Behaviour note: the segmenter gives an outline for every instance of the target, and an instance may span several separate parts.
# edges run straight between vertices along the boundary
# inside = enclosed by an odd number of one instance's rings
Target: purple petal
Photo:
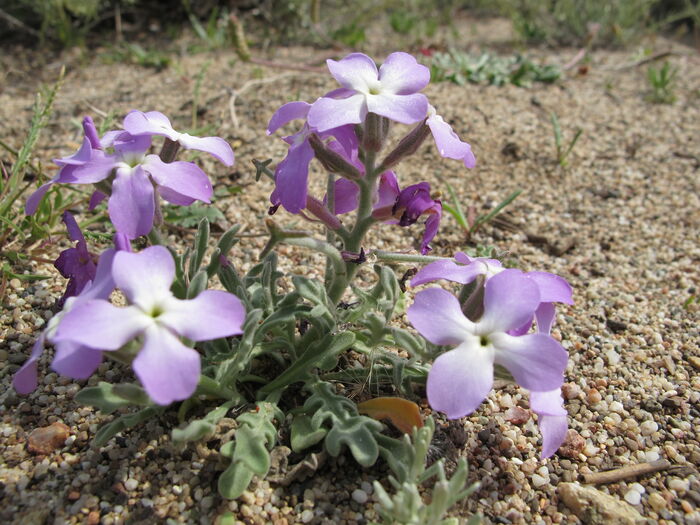
[[[320,98],[314,102],[309,111],[308,116],[308,125],[320,132],[343,126],[347,124],[358,124],[363,122],[367,112],[367,105],[365,101],[365,96],[361,94],[357,94],[345,99]]]
[[[107,198],[106,194],[96,189],[92,194],[89,201],[89,211],[93,211],[103,200]]]
[[[358,155],[358,151],[359,143],[354,129],[354,125],[346,125],[334,128],[320,134],[321,139],[329,136],[333,136],[343,149],[343,156],[350,160],[353,164]],[[364,166],[362,166],[361,171],[364,172]]]
[[[427,212],[429,216],[425,223],[425,228],[421,244],[421,253],[424,255],[428,253],[431,249],[429,243],[434,238],[438,231],[442,213],[442,208],[440,203],[436,202]]]
[[[419,64],[414,57],[409,54],[402,52],[395,52],[390,54],[382,65],[379,70],[379,79],[381,83],[382,90],[387,89],[391,92],[400,95],[407,95],[415,93],[423,89],[430,82],[430,71],[426,66]]]
[[[57,182],[62,182],[78,184],[92,184],[100,181],[110,176],[117,163],[114,156],[105,154],[100,150],[93,150],[90,160],[80,165],[64,167],[61,171],[61,179]]]
[[[86,288],[82,290],[79,298],[80,300],[99,299],[108,299],[115,287],[114,281],[112,277],[112,266],[116,250],[111,248],[106,250],[101,254],[97,264],[95,276],[91,284]]]
[[[476,165],[476,160],[468,143],[461,141],[450,125],[445,122],[442,117],[437,114],[427,119],[427,123],[431,131],[439,152],[442,157],[454,159],[458,160],[462,160],[467,168],[472,168]]]
[[[113,146],[118,155],[123,156],[137,157],[143,155],[147,152],[151,145],[152,140],[150,135],[133,136],[127,133],[124,133],[118,136],[118,140],[115,140]]]
[[[56,181],[56,178],[46,183],[41,186],[34,192],[30,196],[27,200],[25,207],[25,215],[33,215],[36,211],[40,203],[44,196],[51,187]]]
[[[566,367],[568,357],[567,353],[559,343],[548,335],[536,333],[517,337],[508,335],[504,333],[496,333],[489,336],[491,343],[496,350],[494,361],[508,369],[518,384],[527,389],[538,392],[552,390],[560,387],[563,381],[563,373]]]
[[[112,274],[116,285],[124,294],[130,303],[144,303],[149,304],[154,296],[158,298],[168,296],[171,285],[175,277],[175,264],[172,256],[166,247],[156,245],[147,248],[140,252],[132,253],[121,251],[116,253],[112,267]]]
[[[529,278],[534,280],[538,286],[540,294],[540,300],[547,303],[554,302],[559,302],[567,304],[573,304],[572,293],[572,288],[568,282],[563,278],[557,275],[546,272],[536,271],[526,273]]]
[[[117,232],[114,236],[114,243],[116,250],[121,251],[132,252],[132,249],[130,239],[125,235],[121,233]]]
[[[367,95],[366,106],[367,111],[380,115],[401,123],[410,124],[423,120],[427,114],[428,106],[427,98],[422,94],[402,95],[398,95],[387,93],[382,93],[378,95]]]
[[[487,280],[485,285],[484,308],[484,313],[479,323],[487,332],[505,332],[509,330],[519,328],[532,318],[539,304],[539,292],[536,284],[525,276],[521,271],[513,269],[503,271]]]
[[[132,365],[135,373],[153,401],[161,405],[167,405],[173,402],[189,398],[195,392],[199,379],[201,366],[199,354],[194,350],[185,346],[182,342],[165,328],[154,324],[145,333],[143,346]]]
[[[133,339],[153,323],[152,319],[145,315],[136,307],[119,308],[104,300],[96,299],[80,302],[62,317],[55,335],[51,338],[51,342],[58,343],[68,341],[101,350],[116,350]]]
[[[275,174],[276,191],[280,201],[287,211],[294,214],[299,213],[306,205],[307,185],[309,165],[314,156],[314,152],[307,140],[297,146],[291,146],[288,151],[287,156],[278,164]]]
[[[334,206],[334,213],[338,215],[348,213],[354,210],[358,207],[359,199],[359,187],[353,182],[347,179],[341,178],[335,181]]]
[[[76,379],[86,379],[91,376],[102,362],[103,356],[101,351],[71,342],[65,341],[56,343],[56,352],[53,360],[51,366],[53,370],[62,375]]]
[[[493,363],[487,352],[480,348],[468,349],[462,349],[458,348],[444,353],[437,358],[430,369],[427,380],[427,395],[429,403],[433,409],[443,412],[451,419],[460,418],[474,411],[484,400],[488,396],[493,384]]]
[[[213,136],[209,137],[197,137],[183,133],[179,135],[178,142],[186,149],[202,151],[210,154],[227,166],[232,166],[234,163],[234,153],[229,143],[222,138]]]
[[[568,429],[567,412],[564,408],[560,389],[556,389],[548,392],[530,392],[530,403],[531,407],[538,415],[538,425],[543,438],[543,442],[541,456],[543,459],[549,457],[555,453],[564,441]]]
[[[519,336],[527,334],[532,326],[533,319],[530,319],[520,327],[513,329],[507,331],[508,334],[514,336]]]
[[[366,55],[361,53],[353,53],[348,55],[339,61],[328,59],[327,65],[332,76],[345,88],[360,91],[366,91],[367,87],[377,83],[378,77],[378,73],[376,65],[372,59]]]
[[[396,175],[393,171],[387,171],[382,174],[379,181],[377,191],[378,199],[374,206],[377,209],[389,206],[393,207],[400,193],[400,189],[398,183]]]
[[[429,288],[416,294],[414,302],[407,310],[407,318],[416,330],[429,341],[438,345],[459,345],[474,332],[474,324],[466,318],[462,312],[457,298],[448,292],[440,288]]]
[[[73,215],[70,212],[66,211],[62,215],[62,219],[66,227],[69,237],[73,241],[86,241]]]
[[[480,264],[469,264],[465,265],[456,263],[451,260],[441,260],[429,264],[420,270],[411,281],[411,286],[416,286],[440,279],[466,284],[472,281],[479,275],[485,273],[485,268]]]
[[[54,163],[62,167],[68,165],[81,165],[90,160],[93,149],[100,149],[93,147],[90,138],[86,136],[84,138],[80,148],[76,153],[68,157],[58,159],[54,159]]]
[[[283,126],[293,120],[300,119],[305,119],[312,104],[302,101],[293,101],[285,104],[278,109],[273,115],[268,123],[267,134],[270,135]]]
[[[155,210],[153,185],[141,166],[138,166],[132,170],[118,170],[112,187],[112,194],[109,200],[108,208],[109,216],[117,231],[125,234],[132,239],[148,234],[152,228]]]
[[[556,317],[556,311],[554,305],[551,303],[546,303],[542,302],[538,307],[535,313],[535,317],[537,325],[537,331],[549,335],[550,333]]]
[[[196,297],[190,300],[177,300],[168,305],[168,310],[158,317],[159,322],[169,327],[174,332],[193,341],[202,341],[242,334],[242,325],[245,320],[246,314],[245,309],[241,302],[235,295],[219,290],[205,290]]]
[[[183,195],[175,191],[170,189],[163,186],[158,186],[157,190],[160,196],[166,201],[172,204],[180,206],[189,206],[197,200],[187,196]]]
[[[98,133],[94,123],[90,116],[85,116],[82,123],[83,128],[85,136],[89,141],[92,148],[95,149],[101,149],[101,145]]]
[[[124,129],[130,134],[134,136],[141,135],[160,135],[165,136],[172,140],[177,140],[179,134],[174,130],[168,118],[162,113],[155,111],[145,113],[137,110],[133,110],[127,114],[124,120]]]
[[[45,342],[45,334],[43,331],[34,343],[30,356],[16,373],[13,378],[13,388],[20,394],[28,394],[36,389],[38,383],[37,376],[38,361],[43,353]]]
[[[169,163],[165,163],[156,155],[148,155],[142,168],[149,172],[158,185],[167,188],[187,197],[209,203],[213,192],[212,186],[206,174],[194,163],[182,161],[176,161]]]

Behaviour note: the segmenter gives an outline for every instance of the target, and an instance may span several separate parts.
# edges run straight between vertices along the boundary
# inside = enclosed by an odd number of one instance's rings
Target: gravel
[[[482,482],[477,494],[453,510],[455,516],[481,512],[487,523],[579,523],[556,489],[563,483],[577,483],[582,474],[663,458],[672,462],[671,470],[595,488],[657,523],[697,524],[700,487],[699,378],[698,289],[700,182],[698,163],[700,62],[691,49],[676,47],[670,62],[678,69],[675,105],[653,105],[645,101],[646,67],[619,67],[635,61],[631,51],[592,51],[586,75],[573,71],[558,85],[524,88],[433,84],[426,91],[432,102],[475,151],[479,167],[467,173],[459,163],[439,159],[431,143],[422,148],[411,162],[397,168],[404,185],[426,179],[446,194],[436,172],[481,213],[518,188],[525,190],[505,215],[508,227],[485,226],[469,239],[446,214],[433,253],[444,256],[480,244],[491,245],[523,269],[552,271],[566,277],[575,288],[575,305],[560,308],[553,334],[571,353],[564,392],[571,430],[564,450],[544,463],[539,458],[541,442],[534,415],[517,426],[506,419],[528,408],[527,394],[513,385],[500,386],[475,413],[451,425],[439,417],[441,435],[452,436],[450,429],[459,428],[464,439],[443,438],[452,444],[447,463],[462,455],[470,461],[470,480]],[[90,380],[75,382],[49,373],[50,351],[40,360],[40,387],[27,397],[17,395],[10,387],[11,377],[28,355],[38,331],[49,317],[64,284],[51,267],[37,260],[18,268],[21,273],[51,273],[52,279],[33,283],[10,279],[0,320],[0,450],[0,521],[8,523],[116,523],[141,522],[210,523],[228,511],[243,523],[364,523],[378,519],[370,484],[378,479],[388,488],[384,466],[363,470],[345,456],[327,460],[315,475],[286,487],[258,479],[236,502],[221,499],[215,481],[224,464],[205,442],[179,449],[168,439],[177,415],[168,413],[120,435],[100,449],[89,445],[95,433],[109,418],[76,403],[73,396],[84,385],[133,379],[128,369],[106,362]],[[71,120],[98,109],[122,114],[133,108],[162,110],[183,127],[189,122],[192,79],[206,61],[212,60],[200,96],[205,120],[233,143],[238,162],[232,172],[202,157],[204,168],[220,186],[243,184],[244,192],[217,202],[230,222],[243,222],[248,233],[262,232],[270,182],[253,183],[252,158],[283,158],[284,144],[276,137],[265,137],[264,126],[275,108],[294,97],[310,100],[335,86],[327,76],[242,64],[228,51],[181,56],[175,66],[160,72],[75,56],[70,50],[57,57],[17,49],[0,54],[7,80],[0,88],[0,135],[12,146],[20,146],[38,81],[54,79],[61,62],[69,65],[50,131],[41,137],[37,151],[42,162],[74,152],[81,138]],[[66,424],[71,434],[61,447],[44,456],[31,454],[26,445],[29,433],[56,422]],[[419,230],[383,226],[374,231],[366,246],[410,250],[420,236]],[[566,139],[580,126],[584,132],[563,169],[555,160],[549,112],[557,112]],[[281,253],[286,269],[321,276],[320,259],[283,246]],[[252,264],[266,239],[252,236],[235,247],[233,257],[244,270]],[[319,50],[281,47],[270,58],[283,64],[318,60]],[[231,120],[228,91],[257,76],[276,80],[238,94],[235,110],[239,128]],[[565,64],[578,50],[531,51],[536,60]],[[32,252],[50,260],[68,244],[58,238]],[[274,220],[289,226],[297,219],[280,212]],[[487,34],[492,25],[464,25]],[[664,49],[675,45],[659,37],[655,45]],[[519,155],[501,153],[511,141]],[[377,57],[393,49],[378,42]]]

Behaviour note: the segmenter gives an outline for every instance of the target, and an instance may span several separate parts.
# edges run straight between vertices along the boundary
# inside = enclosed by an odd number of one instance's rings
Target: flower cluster
[[[98,190],[90,201],[92,205],[109,195],[108,209],[110,218],[117,232],[131,239],[148,234],[152,229],[157,205],[156,194],[172,204],[187,206],[196,201],[210,202],[213,190],[206,174],[195,163],[173,160],[177,148],[194,149],[209,153],[228,166],[234,163],[234,155],[229,143],[218,137],[199,138],[176,132],[165,115],[154,111],[150,112],[132,111],[125,117],[122,130],[109,131],[101,139],[90,116],[84,119],[83,126],[85,136],[81,148],[72,156],[54,161],[61,168],[53,179],[42,186],[29,197],[25,210],[28,215],[35,213],[40,201],[53,184],[60,183],[85,184],[97,184]],[[154,136],[164,136],[171,144],[172,157],[164,160],[160,155],[148,154]]]
[[[538,423],[543,436],[542,457],[549,457],[558,449],[565,437],[567,429],[566,415],[560,390],[568,356],[561,344],[549,335],[555,316],[554,302],[572,304],[572,289],[562,277],[545,272],[526,272],[503,268],[498,260],[471,257],[459,252],[455,258],[457,262],[451,260],[435,261],[418,272],[410,284],[414,286],[441,279],[467,284],[476,282],[472,296],[462,305],[455,296],[440,288],[429,288],[419,292],[407,313],[409,321],[425,338],[435,344],[455,347],[437,357],[428,375],[427,387],[428,399],[432,407],[445,413],[451,418],[460,418],[474,411],[488,395],[493,385],[494,365],[500,365],[507,369],[518,384],[530,391],[531,408],[539,415]],[[536,333],[529,333],[534,321],[537,328]]]
[[[407,227],[423,216],[427,217],[421,250],[424,254],[430,249],[429,243],[437,231],[442,211],[441,201],[431,197],[429,183],[423,182],[400,190],[395,172],[388,170],[415,151],[431,132],[442,157],[461,160],[468,169],[476,164],[469,145],[460,139],[420,92],[430,81],[430,71],[406,53],[397,52],[390,54],[379,69],[369,57],[360,53],[353,53],[339,61],[327,60],[329,71],[342,87],[328,93],[311,104],[303,101],[290,102],[278,109],[269,122],[267,133],[271,134],[292,120],[306,119],[298,133],[282,138],[289,146],[286,158],[278,164],[275,173],[275,189],[270,197],[273,207],[281,205],[289,212],[299,214],[305,209],[318,217],[317,204],[308,194],[308,177],[311,160],[316,157],[327,170],[341,177],[336,183],[334,202],[323,214],[345,214],[358,208],[360,179],[367,178],[366,167],[368,154],[376,154],[381,150],[391,122],[419,125],[404,137],[376,168],[379,179],[371,190],[373,197],[374,219]]]

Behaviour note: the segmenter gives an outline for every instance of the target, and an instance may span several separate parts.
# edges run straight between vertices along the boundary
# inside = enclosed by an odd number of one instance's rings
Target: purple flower
[[[38,337],[33,347],[30,357],[17,372],[13,379],[13,385],[16,391],[21,394],[26,394],[34,390],[37,385],[37,364],[47,342],[52,343],[56,350],[51,366],[54,370],[60,374],[77,379],[85,379],[91,375],[102,361],[102,353],[89,346],[71,341],[56,341],[55,336],[57,330],[67,313],[85,303],[99,299],[107,299],[114,289],[114,283],[111,272],[115,249],[108,249],[101,255],[96,268],[94,279],[83,287],[79,295],[67,298],[62,310],[52,317],[48,323],[47,327]]]
[[[567,361],[567,353],[559,343],[550,336],[542,333],[514,336],[507,332],[521,326],[532,317],[541,301],[537,285],[518,271],[506,270],[486,281],[484,296],[484,313],[477,322],[470,321],[462,312],[458,299],[448,292],[439,288],[432,288],[419,292],[407,313],[409,321],[427,340],[438,345],[448,345],[456,347],[439,356],[435,361],[428,375],[427,386],[428,399],[432,407],[447,414],[452,419],[462,417],[474,411],[487,396],[493,386],[493,366],[498,364],[508,369],[518,384],[534,392],[546,392],[559,388],[563,381],[563,374]]]
[[[498,260],[486,258],[472,258],[459,251],[455,256],[456,262],[449,260],[436,261],[427,265],[419,271],[411,281],[411,286],[415,286],[441,279],[466,284],[472,282],[478,275],[484,275],[487,280],[506,270]],[[538,331],[549,334],[555,319],[555,309],[552,303],[559,302],[572,305],[572,288],[564,278],[547,272],[534,271],[524,273],[524,276],[533,281],[538,288],[541,302],[534,313],[534,317],[537,323]],[[527,332],[532,324],[532,318],[510,331],[511,335],[521,335]]]
[[[541,455],[542,459],[548,458],[556,452],[563,442],[566,436],[568,428],[567,417],[568,413],[563,406],[563,400],[560,388],[545,392],[530,392],[530,403],[531,407],[538,415],[538,425],[543,438],[543,442]]]
[[[426,122],[430,129],[439,152],[442,157],[454,159],[463,161],[466,168],[473,168],[476,164],[476,160],[469,144],[462,141],[453,130],[449,124],[445,122],[443,118],[437,114],[434,108],[430,105]]]
[[[62,218],[66,226],[70,240],[77,242],[76,246],[65,250],[60,253],[54,264],[62,276],[69,279],[65,292],[58,302],[58,306],[62,307],[68,297],[76,296],[80,293],[87,283],[95,279],[96,269],[96,265],[93,259],[93,255],[89,253],[85,239],[79,227],[72,214],[67,211],[63,213]]]
[[[361,53],[352,53],[339,61],[327,60],[327,64],[332,76],[341,84],[342,88],[332,92],[314,102],[308,113],[309,125],[321,132],[347,124],[359,124],[364,122],[366,115],[371,112],[401,123],[410,124],[425,119],[428,109],[427,97],[419,93],[430,81],[430,73],[428,68],[418,63],[414,57],[402,52],[396,52],[389,55],[378,71],[373,59]]]
[[[233,155],[215,137],[200,139],[176,132],[165,125],[167,118],[156,112],[145,114],[133,112],[128,115],[130,127],[140,134],[133,135],[126,131],[110,131],[96,144],[94,125],[84,123],[85,138],[79,151],[73,156],[55,161],[61,168],[56,177],[39,188],[27,201],[26,212],[29,216],[34,213],[41,199],[53,183],[93,184],[114,176],[108,206],[109,215],[117,231],[132,239],[149,233],[152,228],[155,213],[154,186],[165,200],[174,204],[186,206],[197,200],[209,203],[213,190],[206,174],[194,163],[181,161],[164,163],[158,155],[146,154],[151,145],[151,135],[168,133],[189,147],[208,151],[225,162],[233,162]],[[97,194],[90,204],[95,205],[101,197]],[[107,147],[113,149],[113,153],[106,152]],[[155,130],[157,122],[161,127]]]
[[[133,110],[124,118],[124,129],[133,136],[140,136],[145,135],[150,136],[157,135],[164,136],[171,140],[179,143],[183,148],[197,150],[209,153],[227,166],[232,166],[234,162],[234,153],[229,143],[219,137],[197,137],[175,131],[167,117],[162,113],[155,111],[145,113],[137,110]]]
[[[309,142],[311,134],[319,131],[305,122],[300,130],[294,134],[282,138],[289,146],[286,157],[278,164],[275,173],[275,189],[270,197],[271,203],[275,206],[280,204],[291,213],[297,214],[306,207],[309,165],[315,154]],[[269,122],[266,134],[270,135],[278,129],[293,120],[306,118],[311,105],[302,101],[295,101],[283,105],[274,113]],[[338,144],[347,156],[351,156],[353,151],[357,151],[358,143],[352,126],[345,126],[335,129],[331,129],[324,133],[318,133],[321,138],[335,137],[334,143]]]
[[[245,309],[237,297],[225,291],[206,290],[191,300],[179,300],[172,295],[170,288],[175,276],[175,264],[169,251],[161,246],[152,246],[139,253],[118,252],[111,271],[116,285],[127,299],[129,306],[120,309],[105,300],[97,299],[81,303],[65,315],[54,338],[58,341],[68,341],[108,351],[116,350],[138,337],[142,342],[142,346],[133,362],[134,371],[149,395],[156,403],[163,405],[190,397],[195,391],[200,375],[200,357],[198,352],[182,343],[181,336],[195,342],[225,337],[242,333],[242,325],[245,319]]]

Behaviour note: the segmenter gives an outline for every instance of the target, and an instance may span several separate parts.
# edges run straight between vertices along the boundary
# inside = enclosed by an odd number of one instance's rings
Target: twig
[[[297,71],[319,73],[325,73],[327,68],[321,67],[311,66],[305,65],[285,64],[277,62],[252,57],[248,62],[267,67],[275,68],[292,70]]]
[[[668,51],[663,51],[637,61],[630,63],[612,67],[607,68],[603,68],[603,70],[621,71],[622,70],[632,69],[673,55],[679,55],[679,53],[670,50]]]
[[[669,469],[672,465],[668,460],[662,459],[651,462],[625,466],[617,469],[583,475],[584,482],[588,484],[605,484],[620,481],[625,479],[637,477]]]
[[[9,24],[23,30],[28,33],[37,38],[41,38],[41,33],[38,31],[28,26],[18,19],[6,12],[0,9],[0,18],[4,19]]]
[[[571,69],[576,66],[579,62],[585,58],[587,50],[583,47],[568,63],[561,67],[565,71]]]
[[[252,87],[259,85],[262,85],[278,81],[291,76],[294,76],[294,73],[286,73],[281,75],[265,79],[252,80],[245,83],[243,85],[239,90],[232,90],[231,96],[229,100],[229,108],[235,131],[239,129],[239,122],[236,113],[235,106],[236,98]]]

